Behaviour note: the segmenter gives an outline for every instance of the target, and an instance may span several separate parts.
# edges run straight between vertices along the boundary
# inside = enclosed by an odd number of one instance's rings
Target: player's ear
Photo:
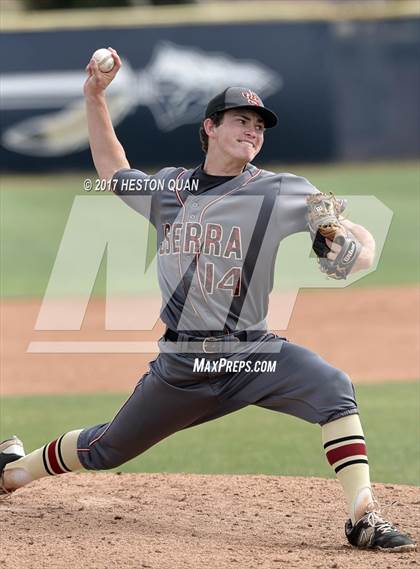
[[[207,136],[212,137],[216,128],[217,128],[215,124],[211,118],[206,118],[203,123],[203,127]]]

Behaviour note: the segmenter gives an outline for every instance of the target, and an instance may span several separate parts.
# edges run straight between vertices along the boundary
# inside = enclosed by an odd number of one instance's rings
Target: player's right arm
[[[86,67],[88,77],[84,85],[84,91],[90,147],[95,167],[100,179],[110,180],[118,170],[130,168],[124,149],[118,140],[114,130],[105,97],[105,90],[117,74],[121,66],[121,61],[116,51],[109,47],[113,55],[115,64],[112,70],[106,73],[100,71],[96,62],[92,59]]]

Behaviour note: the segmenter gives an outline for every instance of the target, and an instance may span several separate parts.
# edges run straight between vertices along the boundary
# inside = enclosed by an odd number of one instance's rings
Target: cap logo
[[[258,95],[254,92],[250,90],[248,90],[241,93],[243,97],[247,99],[249,105],[262,106],[262,102]]]

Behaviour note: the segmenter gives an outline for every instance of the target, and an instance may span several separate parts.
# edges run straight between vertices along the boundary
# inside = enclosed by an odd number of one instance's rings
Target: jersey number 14
[[[218,281],[215,275],[214,263],[205,263],[205,274],[204,285],[205,291],[209,294],[213,294],[217,290],[223,290],[230,291],[232,297],[235,296],[240,296],[242,276],[242,267],[231,267]]]

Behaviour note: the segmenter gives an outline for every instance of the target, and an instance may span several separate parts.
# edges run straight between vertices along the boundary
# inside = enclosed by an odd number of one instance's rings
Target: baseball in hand
[[[100,70],[105,73],[109,72],[113,69],[114,65],[114,60],[110,51],[106,48],[102,48],[97,50],[93,53],[92,57],[97,63]]]

